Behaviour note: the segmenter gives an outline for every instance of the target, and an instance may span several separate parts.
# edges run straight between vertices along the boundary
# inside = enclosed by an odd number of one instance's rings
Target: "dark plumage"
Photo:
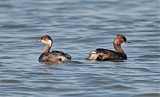
[[[89,57],[85,58],[88,60],[104,61],[121,60],[127,60],[127,56],[123,50],[122,51],[121,44],[128,41],[127,40],[125,37],[125,36],[118,34],[116,38],[114,39],[113,43],[114,47],[117,52],[111,50],[99,48],[91,52],[90,51]]]
[[[53,51],[49,52],[51,47],[52,47],[52,43],[53,43],[52,39],[49,35],[45,35],[40,38],[42,39],[38,41],[40,41],[46,44],[46,45],[43,51],[38,60],[40,61],[38,62],[53,62],[57,63],[71,60],[71,56],[69,54],[59,51]]]

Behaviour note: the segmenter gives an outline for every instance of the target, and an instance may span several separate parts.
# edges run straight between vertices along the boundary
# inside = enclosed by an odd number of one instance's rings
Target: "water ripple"
[[[17,80],[9,79],[11,80],[8,79],[6,80],[0,80],[0,82],[7,83],[21,83],[21,81]]]

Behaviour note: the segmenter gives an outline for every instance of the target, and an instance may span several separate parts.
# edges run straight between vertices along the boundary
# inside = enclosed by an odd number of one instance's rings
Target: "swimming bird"
[[[119,33],[115,39],[114,39],[113,43],[114,49],[115,47],[116,52],[111,50],[100,48],[97,49],[90,52],[89,57],[86,58],[86,60],[90,60],[101,61],[110,61],[123,60],[127,60],[127,56],[121,47],[121,44],[127,42],[127,40],[125,36],[120,34]]]
[[[52,39],[49,35],[46,35],[42,36],[40,40],[37,41],[40,41],[46,44],[45,48],[44,49],[42,52],[42,53],[39,58],[39,60],[38,58],[39,62],[53,62],[57,63],[71,60],[71,56],[68,54],[61,51],[53,51],[49,52],[51,47],[52,47],[53,40]]]

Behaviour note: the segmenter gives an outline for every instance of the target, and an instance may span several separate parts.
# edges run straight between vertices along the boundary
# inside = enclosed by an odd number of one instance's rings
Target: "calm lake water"
[[[34,96],[43,97],[41,96],[48,97],[160,97],[160,24],[159,0],[0,0],[0,96],[15,97],[13,96],[22,97],[36,97]],[[85,60],[89,53],[91,51],[97,48],[104,48],[114,50],[112,43],[117,34],[123,34],[132,43],[121,44],[128,57],[128,60],[121,62],[93,62]],[[59,65],[46,66],[38,62],[38,58],[46,44],[36,42],[37,39],[46,34],[50,35],[53,39],[54,42],[51,50],[59,50],[68,53],[72,56],[72,61]]]

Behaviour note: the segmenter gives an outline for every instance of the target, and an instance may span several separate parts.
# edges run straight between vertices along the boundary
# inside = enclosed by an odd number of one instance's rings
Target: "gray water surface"
[[[0,96],[32,97],[38,96],[39,97],[94,97],[160,97],[160,35],[159,0],[0,0]],[[122,62],[94,62],[85,60],[89,53],[91,51],[97,48],[104,48],[114,50],[112,43],[117,34],[124,34],[131,43],[121,44],[129,59]],[[72,57],[72,61],[59,65],[46,66],[38,62],[38,58],[42,51],[45,45],[42,43],[37,43],[36,40],[47,34],[53,38],[53,46],[50,50],[57,50],[69,53]]]

